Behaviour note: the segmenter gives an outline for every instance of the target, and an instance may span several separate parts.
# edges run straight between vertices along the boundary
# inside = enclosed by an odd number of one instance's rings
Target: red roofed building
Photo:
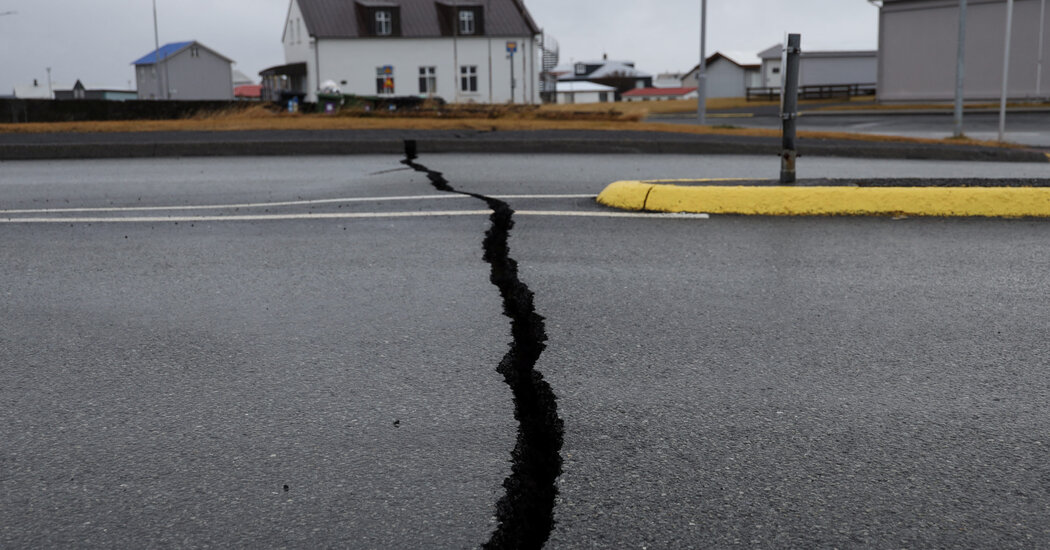
[[[236,99],[253,100],[257,100],[261,99],[261,92],[262,86],[253,84],[247,84],[234,87],[234,95]]]
[[[627,91],[622,94],[623,100],[631,102],[644,101],[658,101],[688,99],[695,99],[698,97],[697,88],[693,87],[683,88],[661,88],[649,87],[647,88],[639,88]]]

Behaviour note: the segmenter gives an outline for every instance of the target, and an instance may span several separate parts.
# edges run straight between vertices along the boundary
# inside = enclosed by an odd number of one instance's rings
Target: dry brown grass
[[[181,120],[163,120],[0,124],[0,133],[102,133],[170,131],[344,130],[394,129],[399,130],[464,130],[489,131],[580,130],[615,131],[642,131],[705,135],[780,137],[780,130],[642,122],[632,113],[609,112],[596,119],[567,116],[549,118],[542,114],[529,115],[527,110],[521,110],[517,115],[498,118],[471,116],[469,108],[457,108],[455,114],[446,116],[397,116],[375,113],[364,115],[349,113],[335,116],[318,114],[289,114],[259,105],[249,108],[201,115]],[[1009,144],[972,140],[943,140],[830,132],[801,131],[799,137],[807,139],[830,139],[869,142],[893,142],[1017,147]],[[532,108],[533,113],[544,113],[543,109]]]

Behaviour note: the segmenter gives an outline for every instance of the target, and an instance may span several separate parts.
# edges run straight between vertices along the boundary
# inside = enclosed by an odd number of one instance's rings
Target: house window
[[[392,34],[392,13],[388,10],[377,10],[375,13],[375,23],[376,35],[381,36],[388,36]]]
[[[190,50],[191,57],[195,58],[200,56],[200,52],[198,47],[196,46],[192,46]]]
[[[477,66],[460,66],[460,91],[465,92],[477,92]]]
[[[459,10],[459,34],[464,35],[472,35],[476,33],[475,20],[475,13],[471,10]]]
[[[608,92],[600,92],[599,95],[599,101],[603,103],[608,101]]]
[[[780,72],[780,67],[773,67],[770,71],[774,74],[779,74]]]
[[[421,66],[419,69],[419,93],[429,95],[436,93],[436,67],[430,66]]]
[[[392,95],[395,93],[394,74],[393,67],[388,65],[388,66],[377,67],[376,72],[376,93],[380,95]]]
[[[578,75],[585,75],[587,72],[587,68],[586,64],[582,63],[577,63],[575,66],[575,74]]]

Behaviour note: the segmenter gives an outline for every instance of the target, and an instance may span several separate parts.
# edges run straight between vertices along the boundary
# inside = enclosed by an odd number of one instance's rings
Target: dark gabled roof
[[[529,36],[539,34],[539,29],[521,0],[292,0],[298,2],[309,35],[321,38],[353,38],[370,36],[359,31],[357,8],[362,7],[400,7],[401,37],[443,37],[438,5],[485,8],[484,35],[512,37]]]
[[[719,60],[724,60],[746,70],[751,70],[758,69],[762,66],[759,64],[742,64],[720,52],[716,52],[705,60],[705,65],[708,66]],[[699,65],[694,65],[694,67],[685,73],[687,75],[699,70]]]

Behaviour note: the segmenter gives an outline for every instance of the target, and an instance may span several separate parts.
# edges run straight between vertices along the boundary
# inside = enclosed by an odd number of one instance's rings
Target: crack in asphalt
[[[517,262],[509,255],[508,239],[514,224],[514,211],[506,202],[483,195],[455,190],[441,173],[415,162],[417,156],[416,141],[406,140],[404,164],[419,172],[425,173],[433,186],[440,191],[465,195],[484,201],[492,210],[491,225],[485,234],[483,260],[491,266],[490,280],[499,290],[503,300],[504,314],[510,319],[513,339],[508,350],[496,368],[512,391],[515,409],[514,414],[519,426],[515,447],[512,452],[512,473],[504,481],[505,494],[496,504],[497,527],[483,547],[487,549],[539,549],[546,543],[554,527],[553,509],[557,493],[556,480],[562,471],[561,449],[563,440],[563,423],[558,415],[556,396],[535,365],[546,346],[544,318],[535,312],[533,292],[519,279]]]

